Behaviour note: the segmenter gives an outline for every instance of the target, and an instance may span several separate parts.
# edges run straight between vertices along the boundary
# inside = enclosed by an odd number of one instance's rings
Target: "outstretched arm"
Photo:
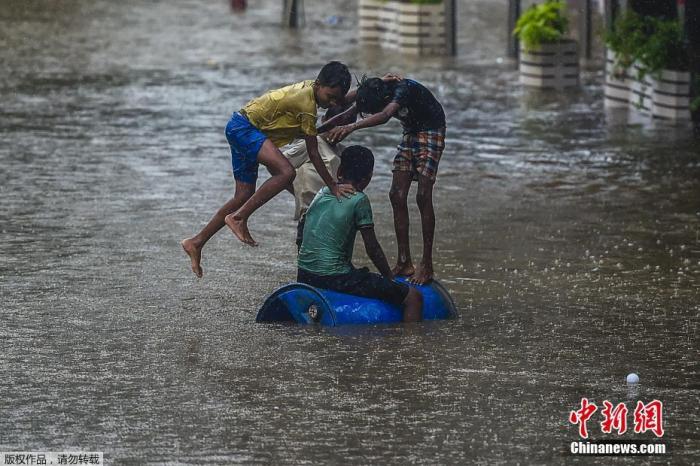
[[[317,172],[324,182],[330,189],[333,194],[339,199],[343,196],[348,196],[356,192],[351,184],[339,184],[335,181],[325,165],[318,151],[318,144],[316,136],[307,136],[304,137],[309,158]]]
[[[391,102],[380,112],[351,124],[336,127],[331,130],[328,135],[329,142],[333,144],[340,142],[351,133],[357,130],[370,127],[381,125],[385,123],[397,112],[400,107],[398,103],[394,102]]]
[[[354,103],[356,99],[357,95],[357,88],[356,88],[349,91],[348,92],[344,97],[344,102],[347,104]]]
[[[355,122],[357,117],[357,110],[355,105],[351,105],[348,109],[341,113],[326,121],[320,126],[317,128],[317,132],[320,134],[330,130],[337,126],[346,125]]]
[[[393,279],[393,274],[383,251],[376,237],[375,231],[373,226],[367,226],[369,227],[360,228],[361,233],[367,254],[379,272],[385,277],[389,279]]]

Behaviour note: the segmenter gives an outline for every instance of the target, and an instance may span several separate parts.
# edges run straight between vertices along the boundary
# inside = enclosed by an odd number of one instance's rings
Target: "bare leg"
[[[214,215],[204,228],[196,236],[182,240],[181,244],[184,250],[190,258],[192,271],[201,278],[203,274],[201,266],[201,250],[211,237],[221,229],[225,224],[225,217],[238,209],[252,196],[255,191],[255,185],[241,182],[236,182],[235,196],[225,203]]]
[[[432,254],[435,225],[435,218],[432,197],[434,181],[422,175],[419,175],[418,186],[418,190],[416,200],[420,211],[421,219],[423,242],[423,253],[421,261],[416,272],[410,280],[411,283],[418,284],[424,284],[430,282],[433,278],[433,263]]]
[[[413,274],[415,270],[411,260],[409,237],[409,223],[407,199],[412,177],[411,172],[394,171],[390,194],[390,199],[393,211],[395,231],[396,233],[398,250],[397,257],[397,262],[392,271],[394,275],[409,276]]]
[[[404,322],[417,322],[422,320],[422,315],[423,297],[420,291],[415,288],[411,287],[407,296],[403,303],[403,318]]]
[[[257,246],[247,227],[247,221],[252,213],[282,191],[291,185],[295,175],[295,169],[271,141],[266,139],[258,154],[258,162],[266,166],[272,176],[262,184],[258,190],[235,212],[226,216],[225,221],[237,238],[246,244],[253,246]]]

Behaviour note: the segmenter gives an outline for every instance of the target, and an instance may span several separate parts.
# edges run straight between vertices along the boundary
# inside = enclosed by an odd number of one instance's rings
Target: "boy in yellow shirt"
[[[350,87],[351,77],[347,67],[342,63],[334,61],[324,65],[315,81],[308,80],[270,91],[246,104],[240,111],[233,114],[226,127],[226,135],[231,151],[235,190],[234,197],[225,203],[198,234],[181,242],[182,247],[190,258],[192,271],[200,278],[203,274],[201,263],[201,251],[208,240],[226,224],[240,241],[252,246],[257,246],[247,227],[247,221],[251,214],[284,189],[290,189],[295,176],[295,169],[278,149],[296,138],[303,137],[312,164],[332,193],[339,198],[356,190],[350,185],[339,185],[333,179],[318,153],[316,125],[317,107],[325,108],[342,102]],[[260,163],[264,164],[271,176],[256,190],[257,171]]]

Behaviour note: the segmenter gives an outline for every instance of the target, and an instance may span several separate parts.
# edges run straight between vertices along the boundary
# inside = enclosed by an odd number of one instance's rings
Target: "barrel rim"
[[[396,280],[409,286],[421,291],[421,288],[426,287],[430,288],[433,284],[436,292],[438,292],[446,301],[449,305],[449,314],[448,319],[458,319],[460,316],[455,303],[450,294],[447,290],[436,278],[423,285],[415,285],[410,283],[408,276],[396,276]]]
[[[326,325],[333,326],[337,326],[337,321],[335,313],[329,302],[321,292],[316,288],[307,284],[299,282],[292,282],[280,287],[267,297],[260,308],[256,317],[256,322],[268,322],[260,319],[261,315],[267,307],[272,305],[272,302],[282,294],[293,289],[304,289],[312,292],[317,297],[324,307],[324,313],[330,317],[331,323]],[[298,322],[294,317],[292,321]]]
[[[435,285],[436,290],[446,298],[447,302],[450,304],[449,309],[450,319],[456,319],[460,317],[455,303],[450,294],[444,286],[438,281],[433,278],[432,284]]]

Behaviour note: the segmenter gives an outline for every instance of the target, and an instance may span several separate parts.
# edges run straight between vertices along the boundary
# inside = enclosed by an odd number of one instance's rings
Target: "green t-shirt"
[[[349,273],[352,269],[351,262],[356,234],[359,228],[373,226],[373,220],[371,206],[368,198],[363,192],[358,192],[348,198],[344,198],[340,201],[331,193],[328,187],[324,187],[317,194],[306,212],[303,239],[298,258],[298,267],[312,273],[319,275],[333,275]]]

